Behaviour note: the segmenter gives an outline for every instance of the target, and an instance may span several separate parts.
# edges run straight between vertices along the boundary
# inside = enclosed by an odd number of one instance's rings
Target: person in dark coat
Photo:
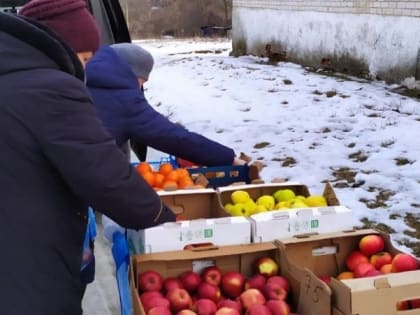
[[[118,146],[126,148],[128,140],[133,140],[138,143],[195,163],[195,164],[208,166],[237,165],[246,163],[235,157],[234,151],[230,148],[189,130],[178,124],[172,122],[153,108],[148,102],[144,93],[143,84],[148,80],[154,61],[150,53],[138,45],[129,43],[121,43],[108,46],[102,46],[89,61],[86,66],[87,85],[92,96],[99,116],[108,130],[115,138]]]
[[[120,224],[135,229],[142,229],[176,219],[173,212],[162,203],[159,197],[128,162],[111,135],[107,132],[97,114],[85,85],[83,68],[74,51],[46,26],[30,19],[0,12],[0,89],[1,93],[0,112],[0,236],[2,242],[2,258],[0,262],[0,275],[1,313],[9,315],[31,314],[36,315],[82,315],[81,301],[82,287],[80,275],[82,249],[87,221],[88,206],[101,211]],[[79,9],[84,0],[51,1],[57,6],[71,5]],[[81,39],[87,33],[77,33]]]

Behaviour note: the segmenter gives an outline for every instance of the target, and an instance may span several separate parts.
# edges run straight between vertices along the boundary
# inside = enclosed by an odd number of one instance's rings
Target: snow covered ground
[[[180,122],[189,129],[232,147],[237,153],[244,152],[267,165],[261,173],[263,179],[268,182],[275,178],[281,178],[306,184],[312,194],[321,194],[326,180],[332,184],[341,203],[353,210],[360,225],[379,227],[390,232],[396,245],[413,253],[420,257],[420,149],[420,104],[418,100],[391,92],[396,87],[380,82],[369,82],[355,78],[347,78],[338,74],[314,73],[298,65],[290,63],[270,64],[266,58],[247,56],[238,58],[230,57],[231,42],[227,40],[166,40],[136,41],[155,56],[155,67],[145,87],[147,96],[152,106],[175,122]],[[83,302],[85,314],[91,315],[119,314],[118,298],[113,273],[113,264],[109,248],[99,235],[96,247],[97,265],[96,281],[90,286]]]

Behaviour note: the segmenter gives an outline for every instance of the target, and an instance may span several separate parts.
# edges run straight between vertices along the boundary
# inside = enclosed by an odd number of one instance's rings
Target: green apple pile
[[[320,195],[312,195],[307,197],[300,195],[296,195],[294,191],[290,189],[279,189],[270,195],[266,194],[259,197],[256,200],[252,199],[248,192],[244,190],[237,190],[231,193],[231,202],[225,204],[224,208],[231,216],[243,216],[247,217],[251,215],[263,212],[275,210],[300,208],[319,207],[327,206],[327,202],[324,196]]]

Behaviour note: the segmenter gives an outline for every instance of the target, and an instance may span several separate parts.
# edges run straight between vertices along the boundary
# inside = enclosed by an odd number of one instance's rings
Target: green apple
[[[321,207],[326,206],[328,205],[326,200],[324,196],[318,195],[311,195],[313,196],[309,196],[305,199],[305,203],[310,207]]]
[[[263,195],[259,197],[256,202],[257,205],[262,205],[266,207],[268,211],[273,209],[275,204],[275,200],[273,196],[269,195]]]
[[[273,193],[273,196],[277,202],[284,201],[288,201],[294,199],[296,196],[293,190],[289,189],[280,189]]]
[[[245,216],[247,217],[251,215],[252,214],[248,211],[250,210],[246,208],[243,203],[238,203],[233,205],[232,210],[230,213],[232,216]]]
[[[231,195],[231,199],[233,203],[233,204],[244,203],[251,199],[251,198],[248,192],[243,190],[235,190]]]

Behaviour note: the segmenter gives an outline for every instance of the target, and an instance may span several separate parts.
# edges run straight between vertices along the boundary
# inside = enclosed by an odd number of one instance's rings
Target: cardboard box
[[[252,226],[252,238],[253,242],[263,242],[272,241],[276,239],[311,233],[320,233],[353,229],[354,223],[351,210],[344,207],[339,207],[339,202],[332,187],[327,183],[324,188],[323,195],[327,201],[328,207],[316,208],[287,209],[276,211],[270,211],[249,216]],[[252,199],[256,200],[263,195],[271,195],[279,189],[291,189],[297,195],[301,195],[306,197],[311,195],[307,187],[301,183],[289,182],[281,183],[270,183],[250,185],[241,185],[218,188],[218,206],[220,211],[224,211],[224,205],[231,202],[231,194],[237,190],[243,190],[247,191]]]
[[[174,211],[177,215],[182,216],[185,220],[174,223],[168,223],[138,231],[134,230],[128,230],[127,234],[131,252],[134,253],[149,253],[178,250],[183,250],[186,246],[204,243],[208,243],[219,246],[224,245],[242,244],[251,242],[251,226],[249,220],[243,217],[231,217],[223,209],[219,209],[217,205],[217,195],[215,190],[211,189],[198,189],[194,190],[160,191],[158,193],[164,203]]]
[[[396,309],[397,302],[420,297],[420,270],[400,273],[394,273],[372,277],[345,280],[341,281],[333,278],[345,269],[345,260],[350,252],[357,249],[360,238],[369,234],[380,234],[386,242],[386,250],[393,255],[401,252],[392,245],[389,235],[375,230],[360,230],[356,231],[313,235],[304,238],[290,238],[275,242],[280,250],[281,268],[293,278],[300,279],[305,271],[317,276],[331,276],[330,287],[332,291],[332,307],[334,314],[351,315],[375,315],[420,314],[420,309],[401,312]]]
[[[265,243],[218,247],[206,250],[193,250],[169,252],[144,255],[133,255],[131,258],[132,278],[131,276],[133,303],[134,315],[146,315],[142,306],[136,289],[137,285],[136,280],[139,273],[150,269],[159,272],[164,278],[178,275],[187,270],[192,270],[199,272],[205,267],[211,265],[215,265],[219,267],[223,273],[230,271],[238,271],[247,276],[253,275],[253,264],[259,257],[268,256],[274,259],[280,264],[279,249],[271,242]],[[311,282],[316,290],[316,303],[311,299],[303,299],[298,295],[295,294],[295,287],[293,284],[290,295],[292,306],[297,309],[300,315],[310,315],[315,314],[329,315],[331,312],[330,308],[331,300],[331,291],[322,281],[315,277],[309,272],[303,275],[311,277]],[[307,278],[302,278],[302,282],[306,287],[307,283]],[[287,273],[282,275],[288,277]]]
[[[138,231],[128,230],[128,236],[131,253],[153,253],[177,250],[182,250],[187,247],[199,244],[208,244],[220,246],[225,245],[246,244],[251,242],[251,228],[250,221],[244,217],[223,217],[225,218],[201,219],[166,223],[158,226]]]
[[[308,234],[337,232],[354,229],[355,224],[354,215],[351,210],[343,206],[328,206],[330,207],[297,209],[288,209],[264,212],[250,216],[252,231],[252,236],[253,242],[263,242],[272,241],[280,238],[296,236]]]

